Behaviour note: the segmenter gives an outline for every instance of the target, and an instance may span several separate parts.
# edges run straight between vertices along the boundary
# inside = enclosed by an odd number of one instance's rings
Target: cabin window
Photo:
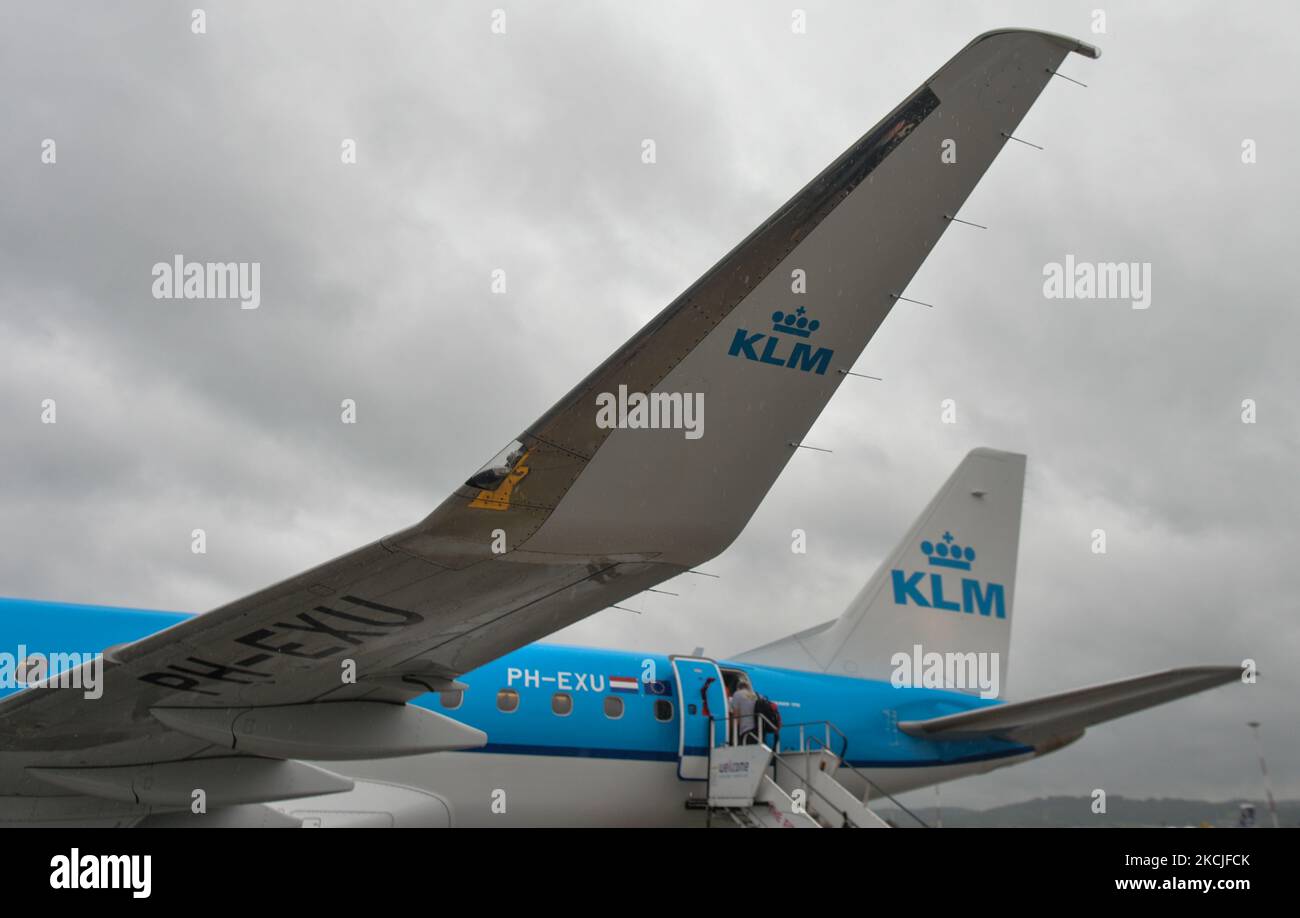
[[[463,703],[464,690],[448,690],[439,693],[441,706],[445,709],[452,710],[458,709]]]
[[[656,699],[654,707],[655,719],[660,722],[667,722],[673,720],[673,706],[672,702],[666,699]]]
[[[604,697],[604,712],[607,717],[611,719],[618,719],[622,717],[624,712],[624,703],[621,697],[610,695]]]
[[[497,697],[497,706],[500,711],[506,713],[514,712],[519,707],[519,694],[515,689],[505,688],[499,691]]]
[[[565,693],[557,692],[552,695],[552,712],[558,716],[567,716],[573,711],[573,700],[571,695]]]

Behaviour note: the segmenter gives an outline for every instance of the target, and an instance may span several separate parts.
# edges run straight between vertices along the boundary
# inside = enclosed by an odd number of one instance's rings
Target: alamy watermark
[[[1147,309],[1151,303],[1151,264],[1147,262],[1138,263],[1116,262],[1076,262],[1073,255],[1066,255],[1064,263],[1050,262],[1043,267],[1044,282],[1043,293],[1047,299],[1111,299],[1130,300],[1133,309]]]
[[[108,855],[82,854],[79,848],[73,847],[67,855],[57,855],[51,859],[50,887],[54,889],[120,889],[131,890],[133,898],[148,898],[151,894],[151,855]]]
[[[696,440],[703,436],[704,414],[704,393],[628,392],[627,385],[619,385],[617,394],[602,392],[596,396],[596,425],[602,429],[682,429],[686,439]]]
[[[238,299],[243,310],[257,309],[260,304],[260,262],[186,262],[183,255],[175,254],[172,263],[158,262],[152,267],[152,293],[155,299]]]
[[[69,688],[83,690],[85,698],[92,700],[100,698],[103,692],[103,659],[100,653],[57,652],[48,654],[28,653],[26,645],[19,644],[16,653],[0,652],[0,688],[8,689],[27,688]]]
[[[910,653],[903,650],[892,655],[891,664],[894,668],[890,682],[895,688],[915,687],[977,691],[981,699],[997,698],[1000,688],[1000,655],[996,652],[925,652],[921,644],[914,644]]]

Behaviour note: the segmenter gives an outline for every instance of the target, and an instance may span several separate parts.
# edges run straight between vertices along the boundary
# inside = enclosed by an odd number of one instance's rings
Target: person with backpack
[[[765,696],[757,695],[755,701],[754,710],[758,733],[761,741],[768,744],[772,749],[776,750],[781,727],[781,716],[779,708],[776,704]],[[769,744],[767,738],[770,732],[772,739]]]

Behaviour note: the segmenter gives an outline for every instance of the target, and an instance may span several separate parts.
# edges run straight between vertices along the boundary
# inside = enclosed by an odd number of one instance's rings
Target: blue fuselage
[[[501,755],[540,755],[669,762],[680,757],[683,741],[682,709],[698,717],[696,696],[677,683],[672,658],[666,655],[538,643],[520,649],[459,677],[467,691],[421,695],[411,702],[484,730],[490,741],[481,751]],[[1026,746],[994,739],[937,742],[909,736],[898,729],[898,722],[924,720],[997,703],[967,694],[928,688],[899,688],[881,681],[718,661],[721,670],[746,672],[756,692],[775,702],[781,712],[783,748],[798,748],[802,732],[814,733],[851,764],[861,768],[900,768],[951,765],[997,759],[1033,752]],[[189,614],[0,598],[0,625],[7,654],[92,653],[140,639],[187,618]],[[0,697],[19,689],[6,684]],[[726,711],[704,711],[721,718]]]

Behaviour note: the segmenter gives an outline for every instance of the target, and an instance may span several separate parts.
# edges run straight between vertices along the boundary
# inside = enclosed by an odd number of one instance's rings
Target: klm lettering
[[[786,355],[783,345],[790,343],[774,335],[750,332],[743,328],[737,330],[728,352],[728,356],[739,356],[752,361],[824,375],[834,354],[832,349],[823,347],[813,348],[806,342],[796,342]]]
[[[918,606],[972,614],[977,612],[982,616],[1006,619],[1004,585],[994,583],[982,584],[977,579],[962,578],[960,602],[945,596],[943,578],[939,573],[931,572],[927,581],[925,572],[915,572],[909,575],[900,570],[891,570],[894,601],[899,605],[914,604]]]

